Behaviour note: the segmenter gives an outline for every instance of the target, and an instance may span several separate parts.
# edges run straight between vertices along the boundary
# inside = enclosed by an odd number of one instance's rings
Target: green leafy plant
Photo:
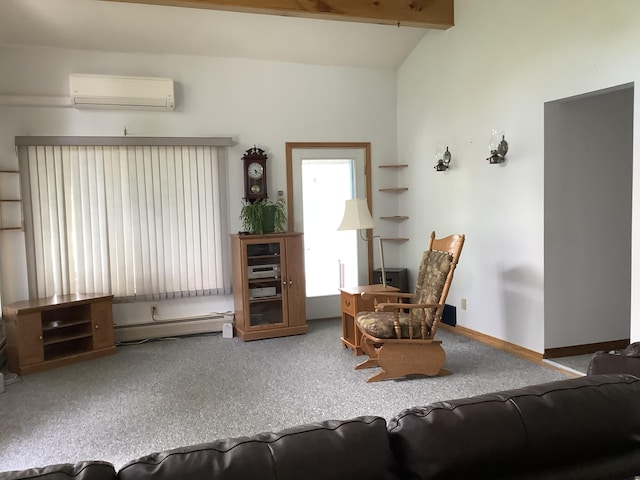
[[[273,214],[273,231],[278,232],[284,231],[287,222],[285,202],[283,199],[279,199],[274,202],[267,202],[264,208],[267,210],[271,210]]]
[[[263,218],[263,209],[260,200],[252,203],[244,200],[240,215],[240,219],[242,222],[242,227],[244,231],[255,234],[263,234],[263,228],[262,224]]]
[[[259,200],[252,203],[245,200],[242,207],[240,215],[243,229],[252,234],[262,235],[266,233],[278,232],[283,231],[286,223],[286,211],[285,202],[282,198],[275,201],[263,200]]]

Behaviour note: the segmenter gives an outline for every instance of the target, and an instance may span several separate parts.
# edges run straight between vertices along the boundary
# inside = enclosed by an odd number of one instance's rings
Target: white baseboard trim
[[[551,366],[556,369],[565,371],[579,377],[584,376],[587,374],[567,366],[565,366],[548,359],[543,359],[542,361],[543,363]]]
[[[130,325],[119,325],[114,327],[115,337],[116,343],[125,342],[138,341],[148,339],[216,332],[222,331],[223,324],[230,321],[223,315],[213,317],[188,320],[181,320],[167,321]]]

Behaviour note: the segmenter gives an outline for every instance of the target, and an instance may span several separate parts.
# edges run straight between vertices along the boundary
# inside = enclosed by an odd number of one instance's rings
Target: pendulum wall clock
[[[263,150],[254,146],[246,151],[242,158],[244,167],[245,199],[249,202],[253,203],[257,200],[263,200],[267,198],[267,178],[266,161],[268,157]]]

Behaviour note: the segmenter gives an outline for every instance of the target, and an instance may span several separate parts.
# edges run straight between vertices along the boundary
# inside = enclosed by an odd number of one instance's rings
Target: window
[[[358,285],[358,257],[357,246],[358,236],[356,231],[337,231],[344,214],[345,200],[354,198],[355,182],[355,161],[351,159],[305,159],[301,163],[303,210],[303,228],[305,235],[305,271],[315,273],[306,276],[306,292],[308,297],[335,295],[339,288],[349,285]]]
[[[231,144],[231,139],[158,139],[126,137],[17,137],[24,206],[29,291],[32,298],[71,293],[105,292],[114,294],[118,300],[146,300],[229,293],[230,283],[224,252],[228,251],[226,211],[225,172],[226,146]]]

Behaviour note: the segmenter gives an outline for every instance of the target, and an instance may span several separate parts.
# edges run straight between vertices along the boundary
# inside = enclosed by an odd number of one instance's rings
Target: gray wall
[[[544,279],[545,349],[623,339],[629,339],[631,290],[631,248],[633,117],[634,88],[626,84],[624,87],[545,104],[544,191]]]

